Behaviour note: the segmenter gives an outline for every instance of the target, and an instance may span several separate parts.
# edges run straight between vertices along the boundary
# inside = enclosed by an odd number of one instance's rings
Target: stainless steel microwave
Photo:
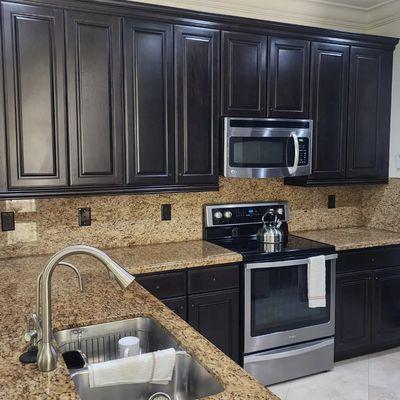
[[[249,178],[291,177],[311,174],[312,156],[312,138],[313,124],[312,120],[277,119],[255,118],[224,118],[224,177]]]

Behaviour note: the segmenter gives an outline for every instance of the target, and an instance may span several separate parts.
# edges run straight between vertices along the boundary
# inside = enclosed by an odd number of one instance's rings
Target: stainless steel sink
[[[77,328],[56,332],[55,337],[61,352],[79,350],[85,354],[89,364],[107,361],[118,358],[117,343],[120,338],[126,336],[136,336],[140,338],[141,348],[142,353],[160,350],[173,347],[177,350],[176,363],[172,380],[168,385],[142,384],[130,384],[90,389],[87,368],[71,370],[71,376],[76,386],[80,396],[84,400],[101,400],[105,399],[122,400],[147,400],[154,394],[158,392],[166,394],[173,400],[193,400],[223,392],[224,388],[198,361],[185,352],[177,340],[165,329],[154,320],[150,318],[136,318],[133,319]]]

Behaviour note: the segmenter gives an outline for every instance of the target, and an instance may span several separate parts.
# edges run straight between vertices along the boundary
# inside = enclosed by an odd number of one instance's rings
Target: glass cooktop
[[[282,258],[288,259],[292,258],[307,257],[314,255],[330,254],[335,252],[334,246],[299,237],[294,235],[289,234],[284,243],[275,245],[260,243],[256,237],[223,239],[219,239],[209,240],[213,243],[228,249],[242,254],[245,260],[250,261],[268,260]]]

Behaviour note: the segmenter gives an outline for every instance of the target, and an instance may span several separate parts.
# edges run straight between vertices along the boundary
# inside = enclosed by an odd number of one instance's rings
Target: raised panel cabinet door
[[[176,314],[184,320],[187,321],[187,298],[185,297],[179,297],[177,298],[165,299],[161,301]]]
[[[263,117],[265,114],[266,102],[266,79],[267,75],[266,70],[267,48],[268,40],[266,36],[262,36],[251,34],[230,32],[224,31],[222,34],[222,60],[221,65],[222,75],[221,79],[222,97],[222,114],[226,116],[246,116]]]
[[[228,290],[195,295],[189,295],[188,321],[194,328],[235,361],[238,361],[239,355],[239,289]]]
[[[338,178],[345,178],[346,164],[346,143],[348,102],[349,46],[321,43],[312,43],[311,60],[311,117],[313,121],[313,172],[311,178],[321,179]]]
[[[177,184],[218,184],[218,154],[219,98],[219,31],[210,29],[181,26],[175,26],[175,89],[176,112]]]
[[[123,120],[122,103],[122,60],[120,22],[120,18],[112,16],[68,11],[66,15],[66,22],[68,97],[70,161],[71,185],[118,185],[124,182]]]
[[[67,172],[66,123],[64,49],[64,26],[62,10],[2,2],[2,13],[4,53],[5,93],[8,146],[8,175],[10,188],[35,187],[64,186],[68,184]]]
[[[371,281],[372,277],[371,273],[356,273],[337,276],[336,288],[335,347],[335,357],[339,359],[351,357],[371,345],[371,306],[372,298]]]
[[[347,178],[388,178],[390,122],[392,62],[392,53],[388,51],[366,48],[352,47],[350,58],[349,110],[347,158]]]
[[[126,118],[128,174],[128,183],[135,185],[157,185],[174,183],[174,153],[173,106],[173,26],[168,24],[141,22],[127,19],[124,23],[124,35]]]
[[[268,116],[279,118],[309,118],[309,108],[310,46],[310,42],[296,39],[270,38],[269,45],[268,95]]]
[[[373,328],[373,341],[374,345],[396,344],[400,343],[400,306],[399,302],[400,284],[400,267],[374,272],[374,278],[373,313],[372,316],[373,320],[372,324]]]

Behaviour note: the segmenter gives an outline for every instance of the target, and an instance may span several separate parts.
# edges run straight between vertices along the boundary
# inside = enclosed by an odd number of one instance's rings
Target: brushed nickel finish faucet
[[[57,353],[52,343],[51,295],[51,280],[54,269],[59,265],[66,266],[74,270],[78,277],[80,289],[83,290],[81,275],[76,267],[69,263],[63,262],[64,259],[73,255],[89,255],[97,259],[103,263],[109,271],[110,275],[114,278],[123,289],[127,287],[133,282],[135,278],[116,262],[110,258],[107,254],[100,250],[93,247],[81,245],[77,245],[64,248],[53,256],[38,277],[37,282],[37,299],[36,310],[37,314],[32,316],[36,329],[38,348],[37,366],[40,371],[47,372],[55,369],[57,364]]]

